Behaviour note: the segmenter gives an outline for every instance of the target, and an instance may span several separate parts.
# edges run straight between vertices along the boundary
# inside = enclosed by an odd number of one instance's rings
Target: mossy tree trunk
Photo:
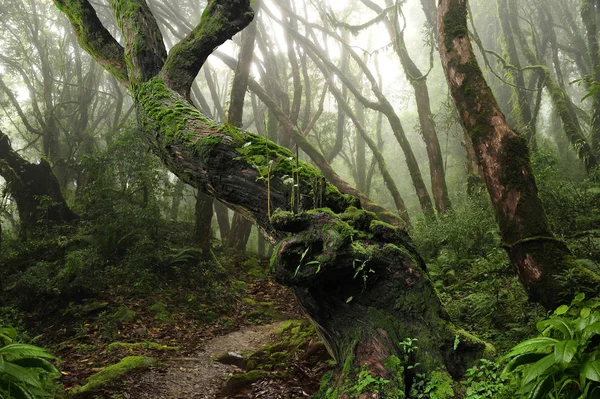
[[[526,136],[519,134],[509,126],[483,76],[473,52],[468,35],[467,22],[467,0],[441,0],[439,9],[438,28],[440,54],[449,86],[463,125],[471,138],[491,200],[504,245],[512,263],[516,266],[520,279],[532,301],[539,302],[550,310],[566,298],[560,298],[560,293],[564,291],[559,283],[558,275],[569,271],[581,288],[597,292],[600,278],[586,269],[579,267],[565,244],[553,235],[538,195],[535,179],[532,173]]]
[[[77,215],[69,208],[62,195],[60,185],[49,163],[44,158],[37,164],[29,162],[12,149],[8,136],[0,131],[0,174],[6,181],[9,188],[9,193],[16,202],[20,221],[20,234],[23,239],[33,236],[51,226],[69,223],[77,219]]]
[[[375,214],[360,209],[358,198],[342,194],[312,165],[297,160],[290,151],[257,135],[245,132],[229,124],[218,124],[205,118],[188,100],[191,84],[203,63],[214,48],[245,27],[253,17],[249,0],[210,0],[198,26],[166,55],[155,21],[144,0],[122,0],[111,4],[125,41],[125,48],[107,52],[105,46],[113,44],[87,0],[55,0],[71,20],[82,44],[97,60],[129,87],[135,101],[139,124],[155,152],[170,170],[185,182],[212,196],[253,220],[271,242],[279,242],[273,262],[276,280],[292,287],[306,312],[316,325],[332,354],[343,368],[338,381],[333,384],[327,397],[336,398],[380,392],[379,398],[403,398],[408,394],[415,373],[429,373],[439,381],[445,397],[453,396],[453,378],[459,377],[470,362],[483,354],[483,343],[458,330],[451,324],[427,275],[424,265],[403,229],[379,221]],[[371,375],[375,381],[356,391],[361,370]],[[295,176],[297,202],[292,208],[289,176]],[[400,342],[410,338],[419,338],[419,349],[409,350]],[[301,209],[302,213],[291,213],[288,209]]]

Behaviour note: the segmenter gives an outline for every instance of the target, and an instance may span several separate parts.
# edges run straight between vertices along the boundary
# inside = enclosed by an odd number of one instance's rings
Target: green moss
[[[168,310],[167,306],[163,301],[158,301],[148,308],[151,311],[155,313],[154,320],[165,323],[172,323],[173,321],[171,314]]]
[[[137,313],[123,306],[119,306],[119,308],[113,313],[115,319],[122,322],[135,322],[137,319]]]
[[[168,145],[175,142],[180,142],[197,151],[200,156],[206,159],[210,154],[211,150],[223,140],[222,135],[217,133],[219,125],[205,117],[195,108],[169,89],[161,78],[155,77],[141,85],[136,92],[136,99],[147,116],[143,120],[145,130],[149,132],[160,132],[163,136],[163,145]],[[194,129],[187,129],[188,122],[193,120],[201,121],[209,130],[214,130],[214,134],[208,133],[199,136]]]
[[[119,363],[108,366],[102,370],[88,378],[87,382],[85,385],[75,388],[71,391],[73,395],[78,395],[98,390],[100,388],[111,384],[120,382],[122,377],[134,370],[137,370],[145,368],[158,364],[158,360],[140,356],[131,356],[123,358]]]
[[[225,381],[224,386],[222,393],[227,395],[235,392],[240,389],[253,383],[258,381],[266,376],[268,374],[264,371],[260,370],[253,370],[248,372],[244,373],[233,374]]]
[[[269,308],[273,307],[273,302],[259,302],[254,300],[250,298],[244,298],[243,301],[247,304],[251,306],[258,307],[264,307]]]
[[[431,373],[430,378],[428,385],[431,389],[429,392],[430,398],[443,399],[455,398],[453,387],[453,380],[447,372],[435,371]]]
[[[455,38],[464,37],[468,36],[467,19],[466,21],[467,12],[466,3],[458,2],[450,8],[443,18],[443,25],[445,40],[445,46],[447,51],[451,51],[453,47],[453,42]]]
[[[467,342],[471,346],[483,346],[484,348],[483,352],[481,357],[489,359],[493,359],[498,355],[494,346],[484,341],[465,330],[461,328],[456,328],[455,332],[461,342]],[[460,342],[459,344],[460,348]]]
[[[262,370],[285,369],[288,367],[288,363],[294,360],[303,349],[313,338],[315,334],[314,328],[311,324],[304,320],[292,320],[284,323],[280,329],[274,335],[278,338],[275,343],[266,345],[257,351],[245,357],[247,369],[258,369]]]
[[[401,360],[397,356],[393,355],[385,359],[383,363],[385,368],[392,376],[392,383],[384,388],[384,397],[389,398],[396,398],[400,399],[405,398],[405,386],[404,382],[405,378],[405,369]]]
[[[149,349],[161,351],[171,351],[181,349],[177,346],[168,346],[160,344],[154,342],[144,341],[145,342],[134,343],[118,342],[114,342],[108,345],[107,352],[110,352],[116,350],[123,349],[127,350],[131,352],[136,349]]]

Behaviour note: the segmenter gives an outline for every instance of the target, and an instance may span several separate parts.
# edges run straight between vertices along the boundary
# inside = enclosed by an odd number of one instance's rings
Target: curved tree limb
[[[55,0],[55,5],[69,18],[80,45],[101,65],[121,82],[125,87],[129,88],[130,84],[124,54],[124,49],[101,23],[94,9],[91,5],[88,0]]]
[[[250,6],[250,2],[246,0],[232,0],[224,2],[212,0],[208,4],[203,13],[200,22],[189,35],[171,49],[164,67],[160,73],[160,77],[164,79],[166,84],[174,90],[188,98],[192,84],[203,64],[216,47],[223,43],[248,25],[254,17],[254,12]]]

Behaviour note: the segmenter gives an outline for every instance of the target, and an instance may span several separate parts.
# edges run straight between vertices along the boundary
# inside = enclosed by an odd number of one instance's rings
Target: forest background
[[[0,318],[5,348],[21,340],[49,347],[64,359],[62,380],[67,388],[85,384],[86,377],[118,359],[122,353],[91,356],[115,342],[177,344],[209,328],[221,333],[248,323],[264,323],[276,316],[268,301],[252,299],[249,292],[273,289],[273,297],[292,295],[270,285],[269,274],[292,289],[338,365],[323,380],[319,394],[325,397],[355,397],[372,392],[388,397],[512,397],[513,393],[594,397],[600,378],[596,338],[597,279],[600,263],[600,173],[597,165],[600,136],[598,4],[590,0],[514,1],[448,1],[437,10],[434,1],[252,2],[255,15],[220,10],[220,3],[137,1],[92,3],[99,19],[92,19],[88,1],[7,1],[2,3],[0,76],[0,174],[4,179],[2,206],[2,307]],[[30,382],[4,369],[0,390],[42,393],[61,389],[44,380],[56,371],[47,363],[32,366]],[[467,36],[495,98],[487,97],[481,82],[466,83],[479,72],[458,45]],[[506,353],[523,364],[510,384],[501,377],[499,359]],[[499,123],[487,115],[496,101],[508,124],[496,141],[485,128]],[[0,357],[19,368],[47,354],[25,350]],[[208,30],[222,12],[234,24],[222,37]],[[140,34],[135,15],[154,15],[157,25]],[[168,96],[153,86],[147,101],[143,86],[157,76],[166,83]],[[373,328],[327,321],[330,312],[369,324]],[[398,269],[409,270],[401,285],[385,285]],[[511,347],[539,332],[545,337],[534,346]],[[361,345],[385,348],[380,358],[360,352]],[[491,164],[483,149],[502,144]],[[402,319],[423,312],[423,325]],[[503,182],[514,176],[531,179],[522,184]],[[375,344],[369,339],[383,329],[387,335]],[[476,365],[473,356],[499,361]],[[558,306],[552,320],[535,324]],[[231,136],[235,146],[226,148],[222,136]],[[192,113],[191,104],[214,123]],[[567,333],[556,327],[559,319],[568,326]],[[459,65],[453,64],[453,51],[458,51]],[[77,357],[90,362],[74,367]],[[195,142],[190,156],[186,140]],[[152,66],[153,57],[166,62]]]

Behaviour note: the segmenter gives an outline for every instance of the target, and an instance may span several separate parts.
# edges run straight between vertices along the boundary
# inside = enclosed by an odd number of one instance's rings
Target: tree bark
[[[482,169],[482,173],[490,196],[505,248],[512,262],[516,267],[521,281],[532,301],[540,303],[548,309],[552,309],[566,299],[559,297],[562,290],[558,275],[570,270],[581,287],[596,292],[600,278],[586,269],[579,267],[565,244],[553,235],[538,195],[535,179],[532,173],[526,138],[515,131],[509,126],[484,78],[474,55],[468,35],[467,22],[467,0],[441,0],[439,9],[438,28],[440,54],[447,80],[462,122],[472,141]]]
[[[214,203],[214,207],[217,218],[221,240],[224,244],[230,234],[229,209],[223,204],[215,199]]]
[[[185,56],[185,60],[167,60],[161,69],[159,56],[162,40],[154,40],[159,33],[144,7],[136,8],[140,0],[123,0],[113,10],[125,38],[127,63],[130,69],[160,67],[151,78],[148,71],[129,71],[129,76],[136,76],[132,89],[140,126],[155,152],[172,172],[200,191],[211,195],[252,219],[271,242],[279,242],[273,262],[275,280],[292,287],[304,308],[339,364],[345,365],[328,398],[338,398],[350,393],[372,395],[377,388],[369,385],[355,392],[360,371],[365,370],[374,377],[389,380],[380,391],[379,398],[395,398],[407,396],[416,373],[435,373],[447,387],[452,387],[452,378],[459,378],[467,366],[482,355],[484,344],[454,327],[449,321],[421,260],[404,230],[379,221],[375,214],[359,209],[360,203],[357,198],[341,194],[313,165],[297,160],[289,150],[228,124],[218,124],[203,117],[186,98],[190,88],[173,83],[172,78],[179,75],[176,64],[189,71],[191,64],[202,64],[208,56],[186,41],[168,58]],[[211,43],[203,50],[209,52],[227,38],[219,30],[228,31],[228,38],[249,23],[252,16],[249,0],[229,1],[210,0],[200,23],[218,29],[210,35]],[[298,214],[290,212],[290,190],[285,181],[293,172],[297,175],[300,209],[309,210]],[[400,341],[418,337],[420,349],[409,353],[401,349]],[[145,50],[143,60],[134,61],[139,43],[144,43]],[[215,24],[215,19],[234,11],[222,24]],[[88,0],[56,0],[63,2],[84,2]],[[244,24],[238,23],[242,15],[247,17]],[[70,7],[76,14],[82,7]]]
[[[69,208],[62,195],[59,182],[53,172],[49,163],[43,158],[38,164],[30,163],[12,149],[8,136],[0,131],[0,173],[9,186],[9,191],[16,203],[20,220],[20,237],[25,240],[38,234],[51,226],[69,223],[77,219],[77,215]]]

